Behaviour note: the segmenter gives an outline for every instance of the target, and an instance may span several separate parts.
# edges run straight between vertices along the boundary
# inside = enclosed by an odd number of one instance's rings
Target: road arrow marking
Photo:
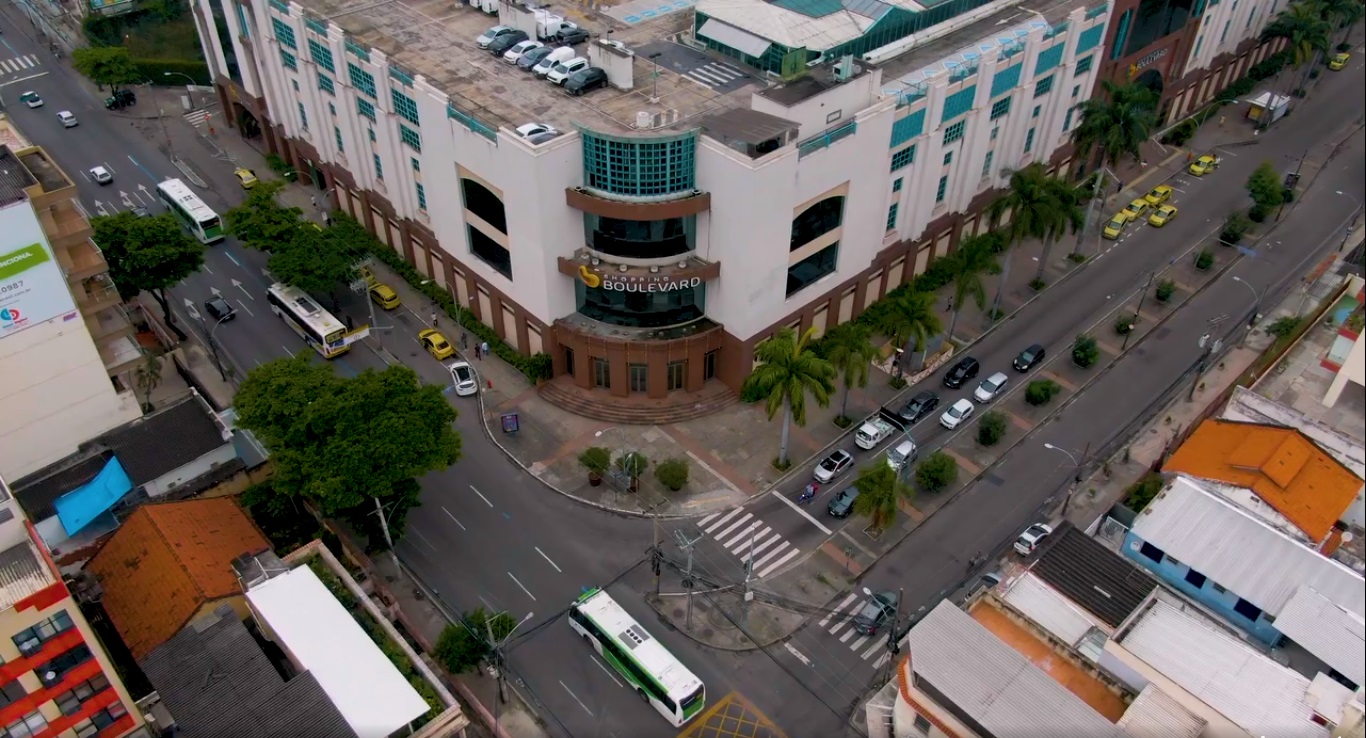
[[[101,201],[96,200],[95,205],[96,209],[100,216],[108,216],[109,214],[104,205]]]
[[[254,300],[254,298],[245,288],[241,282],[235,279],[231,280],[232,285],[242,291],[243,294],[246,295],[248,299]]]
[[[789,643],[785,643],[784,646],[791,654],[806,666],[814,668],[813,664],[808,658]]]
[[[185,297],[184,302],[186,310],[193,320],[200,321],[201,317],[193,302],[189,299]]]
[[[119,191],[119,194],[125,207],[131,208],[135,206],[128,193],[123,191]]]
[[[211,293],[216,297],[221,297],[221,291],[215,287],[211,287]]]

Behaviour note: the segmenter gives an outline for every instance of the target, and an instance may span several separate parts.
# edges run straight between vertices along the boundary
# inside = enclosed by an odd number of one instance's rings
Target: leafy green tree
[[[318,363],[302,356],[273,361],[251,370],[235,397],[239,425],[255,434],[270,451],[275,467],[272,486],[282,494],[303,496],[317,503],[324,515],[346,514],[372,517],[374,499],[384,505],[393,537],[401,535],[405,513],[418,502],[417,476],[452,465],[460,458],[461,440],[453,425],[457,414],[444,397],[440,386],[419,384],[416,373],[401,365],[345,378],[335,374],[331,365]]]
[[[1254,202],[1253,215],[1252,220],[1258,220],[1266,216],[1271,210],[1280,205],[1285,201],[1281,179],[1272,163],[1268,161],[1259,165],[1249,177],[1246,184],[1246,188]]]
[[[998,443],[1005,435],[1007,428],[1007,420],[1005,414],[999,411],[993,410],[983,414],[978,423],[977,442],[983,446],[990,447]]]
[[[249,247],[264,251],[271,251],[293,240],[297,233],[304,229],[313,230],[304,222],[302,208],[281,206],[275,196],[286,186],[282,180],[260,181],[249,193],[243,203],[224,213],[229,232]]]
[[[1088,368],[1098,362],[1100,351],[1096,339],[1088,335],[1083,334],[1076,336],[1072,350],[1072,357],[1075,364],[1082,368]]]
[[[852,386],[866,387],[868,381],[870,364],[878,357],[878,350],[871,340],[871,330],[866,326],[851,321],[842,324],[830,330],[822,342],[824,357],[837,371],[842,379],[843,389],[840,413],[840,417],[847,419],[847,403]]]
[[[109,266],[109,273],[124,300],[129,300],[144,291],[152,295],[164,313],[167,324],[182,341],[187,335],[177,326],[165,291],[202,267],[204,256],[204,245],[188,235],[173,215],[164,214],[149,218],[140,218],[127,211],[111,216],[99,216],[91,220],[95,241],[100,247]]]
[[[1318,6],[1326,18],[1330,20],[1334,28],[1342,31],[1341,40],[1345,43],[1352,27],[1362,18],[1366,10],[1361,0],[1318,0]]]
[[[1102,93],[1082,102],[1079,106],[1080,119],[1073,131],[1073,139],[1078,150],[1090,152],[1092,170],[1098,169],[1102,163],[1114,168],[1126,157],[1137,161],[1141,159],[1140,146],[1151,134],[1158,121],[1156,109],[1157,97],[1152,89],[1138,84],[1117,84],[1105,79],[1102,83]]]
[[[339,247],[338,241],[327,238],[326,234],[311,227],[303,227],[296,230],[289,239],[272,251],[266,265],[276,280],[314,294],[329,296],[335,309],[337,303],[336,292],[340,286],[354,280],[357,275],[357,258]]]
[[[877,462],[872,465],[861,469],[853,485],[859,492],[853,503],[853,510],[856,514],[868,517],[872,528],[885,531],[895,523],[899,510],[900,500],[910,501],[914,495],[914,488],[900,481],[897,472],[885,463]]]
[[[493,645],[489,640],[490,634],[495,642],[500,642],[511,634],[518,624],[508,613],[501,612],[491,616],[482,608],[464,613],[459,622],[448,624],[442,631],[434,648],[434,657],[452,674],[468,673],[492,655]]]
[[[783,425],[777,465],[784,467],[788,464],[790,429],[792,421],[805,427],[808,394],[822,407],[828,406],[834,387],[835,367],[817,355],[809,346],[815,329],[809,329],[799,337],[793,329],[784,327],[755,347],[755,359],[759,364],[745,380],[746,391],[765,399],[766,414],[771,421],[780,409],[783,414]]]
[[[689,467],[685,460],[677,458],[671,458],[659,463],[655,469],[655,475],[659,482],[667,488],[676,492],[682,489],[689,482]]]
[[[649,460],[642,453],[635,451],[629,451],[620,455],[615,461],[615,467],[630,480],[633,492],[639,480],[649,466]]]
[[[943,323],[935,310],[936,294],[928,292],[911,292],[907,291],[893,298],[889,301],[887,310],[882,314],[879,327],[889,335],[895,343],[903,348],[903,359],[913,353],[924,350],[930,337],[941,332]]]
[[[998,274],[1001,270],[997,257],[996,242],[998,238],[992,233],[965,237],[950,258],[953,271],[953,313],[948,334],[952,338],[960,312],[966,301],[970,300],[981,310],[986,310],[986,294],[983,276],[987,274]]]
[[[1025,396],[1026,402],[1033,406],[1042,406],[1051,401],[1061,390],[1061,386],[1053,380],[1044,379],[1030,382],[1026,387]]]
[[[1035,279],[1041,281],[1053,244],[1069,229],[1074,232],[1083,226],[1084,218],[1075,189],[1060,180],[1050,177],[1041,164],[1035,163],[1012,173],[1008,191],[989,206],[989,214],[996,223],[1005,212],[1010,212],[1010,222],[1003,228],[1009,244],[1017,244],[1029,238],[1042,239],[1044,247]]]
[[[1318,59],[1329,47],[1332,24],[1317,4],[1312,2],[1298,2],[1292,4],[1265,27],[1260,35],[1262,42],[1278,38],[1285,39],[1293,56],[1292,67],[1305,69],[1304,76],[1298,86],[1303,88]]]
[[[937,492],[953,484],[958,478],[959,468],[955,459],[942,451],[936,451],[918,464],[916,471],[917,484],[924,490],[928,492]]]
[[[72,65],[79,72],[101,87],[106,85],[116,91],[120,86],[132,84],[138,81],[141,76],[127,49],[121,46],[93,46],[75,49],[72,53]]]

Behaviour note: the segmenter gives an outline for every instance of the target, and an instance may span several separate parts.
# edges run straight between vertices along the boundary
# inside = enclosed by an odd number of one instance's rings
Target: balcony
[[[76,206],[74,200],[67,199],[58,201],[46,207],[35,208],[43,230],[54,249],[58,252],[89,240],[94,233],[86,216]]]
[[[132,337],[135,333],[135,327],[121,304],[85,316],[85,322],[89,333],[97,345],[101,347],[121,337]]]
[[[108,308],[121,304],[122,300],[116,288],[106,276],[102,275],[89,278],[73,289],[73,294],[81,312],[86,315],[93,315]]]
[[[133,338],[126,336],[122,336],[97,347],[109,377],[115,376],[131,370],[138,366],[143,359],[143,351]]]
[[[37,184],[25,189],[35,209],[41,210],[61,201],[69,201],[74,194],[75,186],[69,178],[49,157],[43,149],[36,147],[17,154],[20,160]]]
[[[100,248],[91,239],[87,238],[66,248],[56,247],[55,253],[69,283],[78,284],[84,280],[107,273],[108,265]]]

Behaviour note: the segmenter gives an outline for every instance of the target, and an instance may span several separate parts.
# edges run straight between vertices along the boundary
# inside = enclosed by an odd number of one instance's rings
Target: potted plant
[[[640,477],[648,467],[649,461],[643,454],[633,451],[629,451],[620,455],[615,462],[616,468],[629,479],[629,488],[631,492],[637,492],[639,484]]]
[[[675,458],[666,460],[656,465],[655,474],[660,483],[673,492],[678,492],[688,483],[689,471],[686,461]]]
[[[602,483],[603,475],[607,472],[611,465],[610,453],[606,448],[594,446],[586,449],[579,455],[578,459],[581,465],[587,469],[589,477],[589,485],[596,487]]]

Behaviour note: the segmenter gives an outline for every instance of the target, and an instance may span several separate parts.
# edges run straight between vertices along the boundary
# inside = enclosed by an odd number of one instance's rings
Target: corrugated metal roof
[[[1131,738],[1197,738],[1203,731],[1207,723],[1203,718],[1192,713],[1156,686],[1149,684],[1131,705],[1118,724]]]
[[[1275,736],[1279,738],[1328,738],[1328,728],[1309,722],[1312,711],[1304,698],[1311,681],[1292,670],[1282,666],[1208,621],[1162,601],[1155,601],[1120,641],[1123,647],[1231,721],[1255,736]]]
[[[1275,627],[1302,647],[1358,685],[1366,684],[1366,621],[1331,601],[1306,585],[1298,588],[1277,617]]]
[[[1046,675],[1025,658],[948,601],[943,601],[908,633],[908,650],[912,671],[916,679],[926,681],[956,708],[965,713],[994,735],[1004,738],[1028,735],[1046,725],[1053,735],[1085,735],[1091,738],[1126,738],[1123,732],[1073,694]]]
[[[1179,477],[1135,519],[1132,533],[1268,613],[1278,616],[1296,588],[1303,584],[1359,616],[1366,615],[1366,581],[1346,567],[1276,531],[1237,506],[1209,493],[1189,478]]]
[[[1069,645],[1076,646],[1083,637],[1094,628],[1103,628],[1103,624],[1055,589],[1029,572],[1018,578],[1005,593],[1005,601],[1042,628]]]
[[[700,13],[789,48],[808,48],[815,51],[828,49],[859,37],[872,21],[868,18],[845,9],[815,18],[758,0],[700,0],[695,9]]]
[[[21,600],[38,592],[56,581],[40,558],[26,534],[24,540],[0,553],[0,611],[8,610]]]
[[[1052,536],[1053,542],[1042,554],[1032,569],[1040,578],[1113,628],[1118,626],[1143,602],[1156,586],[1156,580],[1134,564],[1068,523],[1064,523]]]

